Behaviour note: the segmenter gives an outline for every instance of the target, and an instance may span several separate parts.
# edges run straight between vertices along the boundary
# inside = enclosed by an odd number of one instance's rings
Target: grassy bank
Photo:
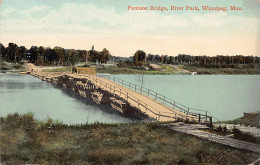
[[[0,65],[0,71],[3,72],[15,72],[13,73],[19,72],[23,72],[27,70],[26,66],[22,63],[20,64],[16,63],[12,63],[2,62]]]
[[[145,70],[142,68],[137,68],[119,67],[113,66],[105,67],[91,66],[96,68],[97,73],[101,73],[118,74],[145,74],[149,75],[158,74],[180,74],[176,72],[172,69],[169,69],[169,67],[163,67],[161,68],[166,68],[168,69],[154,70]],[[72,71],[72,67],[64,67],[64,68],[46,69],[45,69],[42,71],[49,72],[70,72]]]
[[[75,125],[69,126],[50,120],[44,121],[36,121],[31,114],[22,115],[12,114],[5,118],[2,118],[1,133],[1,156],[2,162],[13,164],[23,163],[68,164],[136,164],[247,164],[257,159],[256,154],[230,148],[171,131],[167,128],[162,126],[158,123],[142,123],[120,124],[101,124]]]
[[[153,75],[157,74],[163,75],[163,74],[167,75],[174,74],[192,74],[189,72],[196,72],[199,74],[220,74],[224,75],[243,74],[249,74],[251,75],[260,74],[260,69],[256,67],[254,68],[248,68],[244,67],[236,68],[206,68],[190,66],[180,65],[152,64],[158,66],[157,68],[153,68],[148,64],[145,66],[138,67],[132,66],[127,66],[119,67],[115,65],[110,66],[106,66],[106,64],[102,65],[90,64],[88,65],[96,68],[97,73],[121,74],[140,74]],[[63,68],[45,69],[42,71],[51,72],[71,72],[72,68],[73,67],[61,67]]]
[[[71,74],[72,70],[72,67],[61,67],[61,68],[47,69],[43,69],[44,72],[70,72]]]
[[[145,74],[149,75],[156,74],[190,74],[190,72],[197,72],[197,74],[214,74],[229,75],[246,74],[253,75],[260,74],[260,69],[256,67],[254,68],[210,68],[194,67],[182,65],[156,65],[160,67],[156,68],[152,68],[148,66],[144,67],[115,67],[117,66],[109,67],[97,68],[97,72],[100,73],[121,74]]]
[[[179,73],[169,70],[146,70],[135,68],[128,68],[112,67],[106,67],[104,68],[97,68],[97,72],[100,73],[118,74],[144,74],[148,75],[163,74],[167,75],[168,74],[179,74]]]
[[[216,122],[218,123],[233,124],[239,125],[237,124],[249,126],[250,124],[250,126],[259,127],[259,123],[258,122],[260,118],[260,114],[254,114],[246,116],[245,116],[232,120],[222,121]]]
[[[232,68],[234,69],[226,68],[205,68],[195,67],[183,66],[182,68],[187,70],[191,72],[197,72],[199,74],[220,74],[225,75],[242,74],[248,74],[253,75],[260,74],[260,70],[256,68],[252,69],[253,68]]]

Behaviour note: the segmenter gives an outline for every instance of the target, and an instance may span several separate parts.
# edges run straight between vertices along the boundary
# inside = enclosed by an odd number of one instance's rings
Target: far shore
[[[87,66],[90,67],[95,67],[97,72],[97,73],[120,74],[134,74],[157,75],[260,75],[260,69],[257,68],[212,68],[194,67],[182,65],[159,64],[147,64],[146,66],[130,67],[129,66],[121,67],[114,63],[110,64],[95,64],[91,63],[86,65],[85,63],[80,63],[74,66],[81,67]],[[26,72],[27,70],[25,63],[6,63],[1,65],[0,70],[1,73],[13,73]],[[37,68],[44,71],[49,72],[71,72],[73,66],[38,66]]]

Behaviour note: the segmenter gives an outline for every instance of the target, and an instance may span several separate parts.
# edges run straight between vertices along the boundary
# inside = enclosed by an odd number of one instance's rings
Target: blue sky
[[[260,12],[260,5],[258,0],[79,0],[75,1],[69,0],[2,0],[0,8],[0,42],[7,45],[10,41],[28,47],[32,45],[49,47],[60,46],[67,48],[84,49],[90,49],[93,44],[98,51],[106,47],[113,55],[120,56],[130,56],[138,49],[144,50],[146,53],[176,55],[183,53],[195,55],[208,55],[212,56],[217,54],[230,55],[242,54],[247,55],[255,55],[260,56],[259,46]],[[199,6],[206,5],[223,7],[224,6],[228,8],[234,5],[243,7],[244,11],[212,12],[170,11],[166,12],[156,11],[127,11],[128,5],[135,6],[165,6],[169,8],[174,5],[177,6]]]

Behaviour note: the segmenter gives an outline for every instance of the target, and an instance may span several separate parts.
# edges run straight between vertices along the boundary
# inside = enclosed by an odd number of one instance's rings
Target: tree
[[[40,46],[37,50],[37,61],[36,59],[37,64],[43,65],[42,64],[44,63],[45,49],[44,47]]]
[[[27,50],[25,46],[21,46],[18,48],[19,56],[19,62],[21,62],[21,60],[25,60],[26,58]]]
[[[83,56],[83,58],[87,64],[87,62],[89,57],[89,52],[87,50],[83,50],[82,54]]]
[[[101,53],[102,57],[101,58],[101,63],[107,63],[107,61],[108,61],[110,56],[110,52],[105,48],[104,48]]]
[[[45,63],[49,64],[53,64],[58,61],[58,57],[55,51],[49,47],[48,46],[45,50],[45,52],[44,59]]]
[[[0,43],[0,61],[3,59],[5,59],[5,52],[6,48],[4,47],[5,46]]]
[[[9,43],[8,47],[6,49],[6,53],[7,57],[6,60],[12,62],[19,62],[19,57],[18,59],[19,54],[18,47],[17,45],[13,43]]]
[[[56,47],[53,48],[53,49],[57,55],[58,59],[58,63],[59,65],[63,65],[64,58],[65,54],[65,49],[61,47],[56,46]]]
[[[138,50],[134,55],[133,62],[134,60],[134,65],[137,66],[142,66],[146,61],[146,53],[142,50]]]
[[[68,62],[71,64],[69,65],[74,65],[76,60],[76,51],[74,49],[70,49],[68,53]]]
[[[30,62],[35,63],[37,62],[37,48],[38,50],[37,46],[31,46],[31,47],[27,52],[27,58]]]

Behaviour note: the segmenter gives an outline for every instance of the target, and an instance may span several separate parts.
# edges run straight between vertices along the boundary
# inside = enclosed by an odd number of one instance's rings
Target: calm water
[[[10,113],[18,112],[19,113],[23,113],[32,112],[36,118],[44,120],[50,118],[59,120],[67,124],[74,124],[100,122],[108,123],[119,122],[131,122],[131,120],[124,117],[119,114],[108,106],[99,106],[94,103],[90,100],[82,99],[72,92],[64,88],[56,88],[50,83],[41,80],[30,75],[6,74],[0,73],[0,114],[5,117]]]
[[[244,112],[260,111],[260,76],[252,75],[199,75],[195,76],[187,75],[144,75],[143,86],[153,90],[189,107],[207,110],[220,120],[224,120],[233,119],[242,116]],[[10,113],[18,112],[20,113],[33,112],[36,118],[45,120],[49,117],[61,121],[66,124],[102,122],[108,123],[119,122],[131,122],[131,120],[124,117],[118,113],[109,106],[100,106],[94,103],[90,100],[83,99],[69,90],[62,88],[56,88],[51,84],[29,75],[9,74],[4,74],[0,73],[0,114],[5,117]],[[141,86],[142,75],[115,75],[118,77]]]
[[[194,76],[188,75],[144,75],[143,84],[144,87],[151,89],[172,99],[189,107],[207,110],[220,120],[227,120],[232,119],[243,116],[243,112],[247,112],[260,111],[260,75],[198,75]],[[142,75],[115,75],[118,77],[129,82],[139,85],[141,85],[142,81]]]

